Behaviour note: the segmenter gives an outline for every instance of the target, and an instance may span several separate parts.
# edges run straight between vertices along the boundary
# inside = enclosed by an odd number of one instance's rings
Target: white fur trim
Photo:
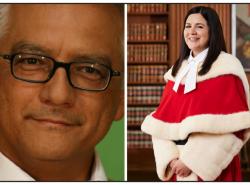
[[[239,60],[235,57],[234,56],[224,52],[222,52],[218,57],[216,61],[213,64],[210,70],[207,74],[200,76],[199,74],[197,77],[197,82],[203,81],[209,79],[228,74],[232,74],[239,77],[241,80],[243,84],[249,109],[250,109],[249,87],[248,81],[246,75],[242,66]],[[168,80],[175,81],[175,76],[174,78],[171,74],[172,70],[172,67],[168,72],[164,74],[164,78],[167,83]],[[184,61],[183,60],[182,65],[178,72],[182,70],[187,64],[188,63]],[[199,64],[199,65],[199,71],[201,68],[202,63]],[[182,83],[183,85],[183,80]]]
[[[180,160],[187,166],[196,174],[204,180],[207,181],[214,181],[229,164],[232,160],[235,155],[239,153],[243,145],[243,142],[233,134],[214,135],[210,134],[192,134],[183,149],[180,153]]]
[[[192,173],[188,176],[186,177],[181,177],[177,175],[176,176],[176,181],[198,181],[198,177],[194,172],[190,172]],[[186,145],[176,145],[179,151],[180,154],[181,152],[185,146]]]
[[[168,140],[164,140],[153,137],[152,138],[153,146],[155,158],[156,166],[156,170],[159,178],[163,181],[167,181],[171,178],[173,174],[168,166],[171,161],[176,158],[178,158],[179,154],[178,148],[176,146],[174,142]]]
[[[151,114],[146,117],[141,127],[141,130],[151,135],[162,139],[175,140],[182,140],[186,138],[189,134],[197,132],[207,133],[220,134],[230,133],[245,129],[250,128],[250,111],[245,111],[231,114],[224,115],[218,114],[202,114],[188,117],[183,120],[179,123],[168,123],[154,118]]]

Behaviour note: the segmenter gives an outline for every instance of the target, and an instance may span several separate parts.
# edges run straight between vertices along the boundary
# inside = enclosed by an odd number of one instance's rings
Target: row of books
[[[128,126],[140,126],[147,115],[151,113],[156,110],[156,107],[128,107],[127,110],[127,120]]]
[[[128,99],[127,98],[128,104],[158,104],[160,100],[164,87],[165,86],[129,86],[128,89],[128,93],[127,95]]]
[[[127,95],[128,97],[139,96],[161,96],[161,95],[163,91],[164,87],[163,85],[159,86],[152,85],[150,86],[130,86],[128,87],[128,91]]]
[[[128,4],[128,13],[166,13],[167,11],[167,4]]]
[[[128,24],[128,40],[131,41],[166,41],[167,39],[167,27],[166,23],[135,23],[131,24]]]
[[[130,66],[128,66],[128,83],[164,83],[164,75],[168,68],[168,66],[166,65],[135,65],[137,66],[132,65]]]
[[[128,46],[128,61],[131,62],[137,62],[135,63],[142,62],[167,62],[167,56],[168,48],[167,44],[131,44],[129,45]]]
[[[150,135],[146,134],[139,130],[128,130],[128,134],[127,137],[128,143],[127,141],[128,148],[152,148],[152,144],[151,137]]]

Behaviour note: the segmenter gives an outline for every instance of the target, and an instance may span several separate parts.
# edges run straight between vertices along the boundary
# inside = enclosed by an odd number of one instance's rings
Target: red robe
[[[160,104],[156,111],[147,116],[142,125],[142,130],[147,133],[152,135],[153,145],[158,176],[162,180],[176,180],[175,176],[168,167],[169,162],[175,158],[179,158],[187,166],[192,170],[193,174],[182,180],[230,181],[242,181],[238,152],[249,137],[250,120],[249,103],[249,88],[244,71],[238,60],[229,54],[223,53],[216,60],[208,74],[198,78],[196,89],[184,95],[184,85],[180,84],[177,93],[173,91],[174,79],[171,75],[171,70],[164,76],[167,83],[164,90]],[[188,142],[180,148],[172,140],[183,140],[188,138]]]

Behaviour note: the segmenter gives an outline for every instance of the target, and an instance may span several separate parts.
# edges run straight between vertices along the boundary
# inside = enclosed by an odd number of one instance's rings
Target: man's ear
[[[122,92],[120,96],[119,104],[115,115],[114,120],[117,121],[121,119],[124,115],[124,92]]]

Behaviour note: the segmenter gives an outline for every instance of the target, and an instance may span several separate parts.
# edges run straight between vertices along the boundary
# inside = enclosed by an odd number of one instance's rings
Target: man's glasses
[[[17,53],[19,54],[7,55],[0,55],[2,58],[10,61],[11,72],[13,76],[17,79],[33,83],[43,83],[47,82],[52,78],[56,71],[58,67],[63,67],[66,71],[69,82],[72,87],[82,90],[93,91],[101,91],[105,90],[108,86],[110,82],[112,76],[120,76],[120,72],[112,70],[109,66],[89,59],[82,61],[67,63],[58,62],[54,59],[50,57],[35,54],[23,53]]]

